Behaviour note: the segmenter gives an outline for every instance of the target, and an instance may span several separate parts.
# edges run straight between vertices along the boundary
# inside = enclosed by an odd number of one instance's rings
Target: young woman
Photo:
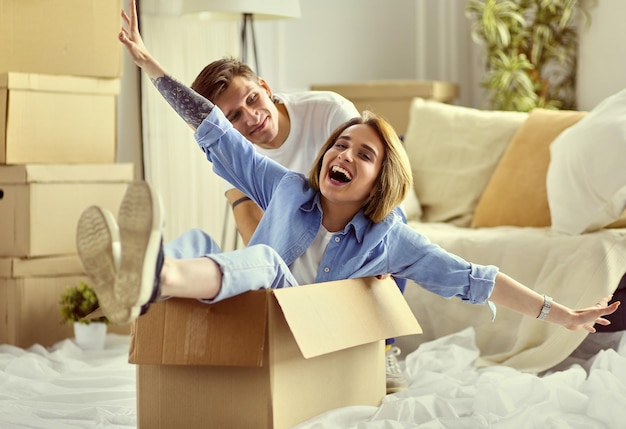
[[[617,310],[618,302],[608,306],[609,296],[589,308],[578,310],[571,309],[533,291],[491,266],[473,264],[445,251],[406,225],[393,210],[404,197],[412,180],[407,157],[396,134],[389,124],[377,116],[368,114],[347,122],[333,133],[322,148],[307,179],[304,175],[290,171],[256,152],[213,103],[170,77],[145,49],[135,25],[130,30],[123,28],[118,36],[135,61],[148,75],[161,94],[195,131],[196,140],[217,173],[253,199],[266,212],[246,249],[221,254],[211,238],[196,229],[175,240],[177,252],[174,258],[164,258],[161,240],[162,221],[158,199],[145,182],[132,183],[123,201],[118,218],[121,261],[113,261],[111,247],[116,238],[117,228],[110,214],[96,207],[86,210],[79,222],[77,238],[79,254],[96,290],[105,314],[114,322],[128,322],[160,296],[188,297],[213,302],[253,289],[269,287],[287,287],[299,284],[387,274],[413,280],[421,286],[444,297],[457,297],[470,303],[481,304],[490,301],[526,315],[559,324],[569,329],[595,331],[594,324],[608,325],[604,316]]]

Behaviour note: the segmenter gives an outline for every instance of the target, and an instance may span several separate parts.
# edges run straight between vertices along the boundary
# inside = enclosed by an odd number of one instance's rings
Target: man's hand
[[[151,79],[165,75],[165,71],[150,54],[145,46],[141,36],[139,32],[137,14],[135,0],[131,0],[129,7],[130,16],[122,9],[121,14],[122,18],[126,26],[121,28],[118,38],[125,47],[136,65],[140,67]]]

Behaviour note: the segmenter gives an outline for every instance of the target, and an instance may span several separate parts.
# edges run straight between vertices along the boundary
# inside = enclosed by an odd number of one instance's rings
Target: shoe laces
[[[397,357],[402,351],[397,347],[393,346],[386,352],[386,373],[389,375],[400,375],[402,374]]]

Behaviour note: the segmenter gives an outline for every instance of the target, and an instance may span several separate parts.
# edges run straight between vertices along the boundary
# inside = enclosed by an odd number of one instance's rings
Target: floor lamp
[[[299,18],[301,14],[299,0],[182,0],[181,11],[184,15],[195,14],[203,19],[220,20],[231,20],[235,19],[241,21],[241,44],[240,59],[254,69],[256,73],[260,75],[256,39],[254,31],[254,20],[276,20],[294,18]],[[248,55],[251,48],[254,56],[254,64],[248,61]]]
[[[256,39],[254,31],[254,20],[273,20],[293,18],[299,18],[301,14],[299,0],[182,0],[181,13],[185,15],[198,15],[201,19],[222,20],[241,20],[241,36],[240,59],[254,69],[257,75],[260,75],[259,60]],[[225,250],[229,220],[230,207],[227,200],[226,202],[220,247]],[[233,249],[237,248],[239,234],[235,225]],[[254,59],[254,65],[248,59],[248,54],[251,48]]]

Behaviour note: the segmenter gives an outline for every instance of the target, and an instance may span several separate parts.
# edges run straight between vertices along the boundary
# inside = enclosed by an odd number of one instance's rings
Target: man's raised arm
[[[127,27],[122,27],[118,37],[120,41],[126,48],[134,62],[146,73],[152,82],[165,99],[185,121],[195,131],[214,107],[213,103],[206,99],[190,88],[168,75],[158,62],[150,54],[144,44],[138,28],[138,24],[135,0],[131,0],[129,8],[130,17],[123,9],[121,15]]]

